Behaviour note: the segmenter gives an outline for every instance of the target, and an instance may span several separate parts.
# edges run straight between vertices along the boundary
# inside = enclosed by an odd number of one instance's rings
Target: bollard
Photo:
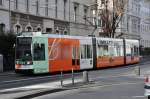
[[[84,83],[88,83],[89,82],[88,73],[89,72],[85,71],[83,73],[83,81]]]
[[[61,78],[61,86],[63,86],[63,71],[61,69],[61,76],[60,74]]]
[[[140,68],[141,67],[137,66],[133,68],[136,70],[134,70],[136,75],[140,76]]]
[[[72,85],[74,85],[74,69],[72,67]]]

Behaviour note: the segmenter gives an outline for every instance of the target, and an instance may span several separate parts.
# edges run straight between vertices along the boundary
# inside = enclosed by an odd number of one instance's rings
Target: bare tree
[[[109,37],[110,37],[114,38],[116,33],[116,30],[124,14],[126,3],[127,5],[128,0],[100,0],[103,2],[101,2],[103,6],[103,8],[101,10],[100,14],[99,14],[101,18],[102,22],[102,35]],[[110,7],[111,6],[113,7]]]

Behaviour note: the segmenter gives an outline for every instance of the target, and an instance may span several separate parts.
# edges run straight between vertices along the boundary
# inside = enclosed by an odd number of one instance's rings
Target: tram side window
[[[116,56],[117,54],[116,50],[116,46],[109,46],[109,55],[112,56]]]
[[[92,58],[92,46],[91,45],[87,45],[87,58]]]
[[[134,54],[136,57],[139,53],[139,48],[135,46],[134,47]]]
[[[45,45],[43,44],[35,43],[34,46],[34,60],[36,61],[45,60]]]
[[[132,50],[131,52],[131,48],[128,44],[126,47],[126,54],[127,56],[131,56]]]
[[[113,56],[122,56],[122,54],[121,50],[124,50],[120,48],[122,47],[118,45],[116,46],[113,47],[114,52],[113,50]],[[111,50],[110,51],[111,53]]]
[[[81,45],[81,58],[84,59],[86,58],[86,50],[84,45]]]
[[[72,59],[76,59],[76,47],[72,47]]]
[[[72,46],[72,59],[80,59],[80,52],[78,47],[74,46],[73,48]]]
[[[109,56],[108,47],[108,45],[98,45],[97,52],[98,57],[105,56]]]
[[[87,59],[92,58],[92,46],[90,45],[82,45],[81,48],[81,58],[83,59]]]

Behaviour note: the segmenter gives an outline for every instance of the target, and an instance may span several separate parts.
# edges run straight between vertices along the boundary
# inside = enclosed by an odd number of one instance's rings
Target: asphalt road
[[[13,72],[8,72],[6,73],[0,73],[0,90],[8,88],[13,88],[25,86],[30,85],[38,84],[47,82],[56,81],[60,80],[60,74],[52,75],[49,74],[45,75],[29,76],[31,75],[26,76],[28,75],[20,75]],[[134,68],[134,66],[140,66],[142,68],[147,67],[150,62],[148,58],[144,59],[141,63],[133,65],[119,67],[115,68],[111,68],[105,69],[94,71],[90,71],[89,74],[90,78],[94,78],[93,79],[98,77],[102,77],[110,75],[120,75],[132,72]],[[66,79],[71,77],[71,74],[69,73],[67,74],[65,74],[64,79]],[[82,72],[77,72],[79,73],[75,73],[76,77],[80,77],[82,76]]]
[[[52,75],[49,74],[43,75],[32,76],[28,75],[29,76],[25,75],[20,75],[13,72],[10,72],[6,73],[1,73],[0,76],[0,90],[9,88],[13,88],[27,86],[31,85],[44,83],[49,82],[57,81],[60,80],[60,74]],[[137,64],[135,65],[126,66],[122,67],[112,68],[100,70],[93,71],[89,71],[89,74],[90,78],[96,78],[97,80],[97,77],[102,77],[110,75],[112,76],[113,75],[119,75],[124,74],[128,72],[131,72],[134,66],[138,65]],[[64,75],[64,79],[71,78],[71,75],[72,74],[68,73]],[[75,73],[75,77],[80,77],[82,76],[82,72],[77,72],[79,73]],[[139,66],[141,66],[140,64]],[[145,64],[144,66],[146,66]],[[143,69],[143,66],[142,67]]]
[[[144,86],[143,82],[143,78],[141,77],[136,76],[134,72],[134,67],[136,66],[140,66],[142,75],[146,73],[150,73],[150,72],[148,72],[150,69],[150,62],[149,60],[145,60],[139,64],[120,67],[105,69],[93,71],[89,71],[89,78],[95,83],[91,85],[93,86],[87,86],[84,88],[82,88],[70,90],[59,92],[54,93],[48,92],[45,94],[41,95],[41,97],[37,97],[35,98],[44,99],[78,99],[76,98],[83,99],[81,98],[90,99],[137,99],[145,99],[143,86]],[[0,76],[0,89],[1,91],[13,88],[17,88],[21,87],[26,86],[41,84],[45,85],[45,83],[49,83],[50,84],[45,87],[51,86],[51,82],[56,82],[60,81],[60,76],[59,74],[55,75],[45,75],[31,76],[19,75],[12,72],[7,72],[9,73],[1,73]],[[22,88],[24,89],[16,89],[11,91],[5,92],[0,92],[0,96],[7,96],[11,94],[15,95],[16,94],[22,91],[22,92],[31,94],[35,92],[35,90],[37,90],[41,91],[41,89],[27,89],[29,90]],[[81,78],[82,80],[82,73],[80,72],[75,74],[76,79],[77,78]],[[69,79],[71,78],[71,74],[67,73],[69,74],[65,74],[64,79]],[[22,93],[18,94],[21,95],[21,94]]]
[[[142,80],[140,79],[135,78],[121,77],[116,77],[107,79],[104,80],[103,78],[101,82],[99,82],[93,86],[91,88],[90,86],[85,88],[74,89],[70,91],[70,90],[60,92],[49,94],[34,98],[35,99],[146,99],[144,95],[144,89],[143,85],[144,85]]]

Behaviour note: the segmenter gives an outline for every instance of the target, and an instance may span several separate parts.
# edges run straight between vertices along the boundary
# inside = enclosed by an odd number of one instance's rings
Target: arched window
[[[55,31],[56,34],[59,34],[59,31],[58,26]]]
[[[64,35],[67,35],[69,33],[66,31],[64,31]]]
[[[18,33],[22,32],[22,26],[19,24],[15,24],[14,27],[14,32]]]
[[[31,25],[30,26],[30,22],[25,28],[25,31],[29,32],[33,31],[33,29]]]
[[[64,35],[67,35],[68,33],[66,27],[63,32]]]
[[[42,31],[42,30],[39,26],[37,29],[38,32]]]
[[[29,25],[26,29],[29,33],[32,29]]]
[[[42,30],[40,23],[36,28],[36,31],[41,32]]]

